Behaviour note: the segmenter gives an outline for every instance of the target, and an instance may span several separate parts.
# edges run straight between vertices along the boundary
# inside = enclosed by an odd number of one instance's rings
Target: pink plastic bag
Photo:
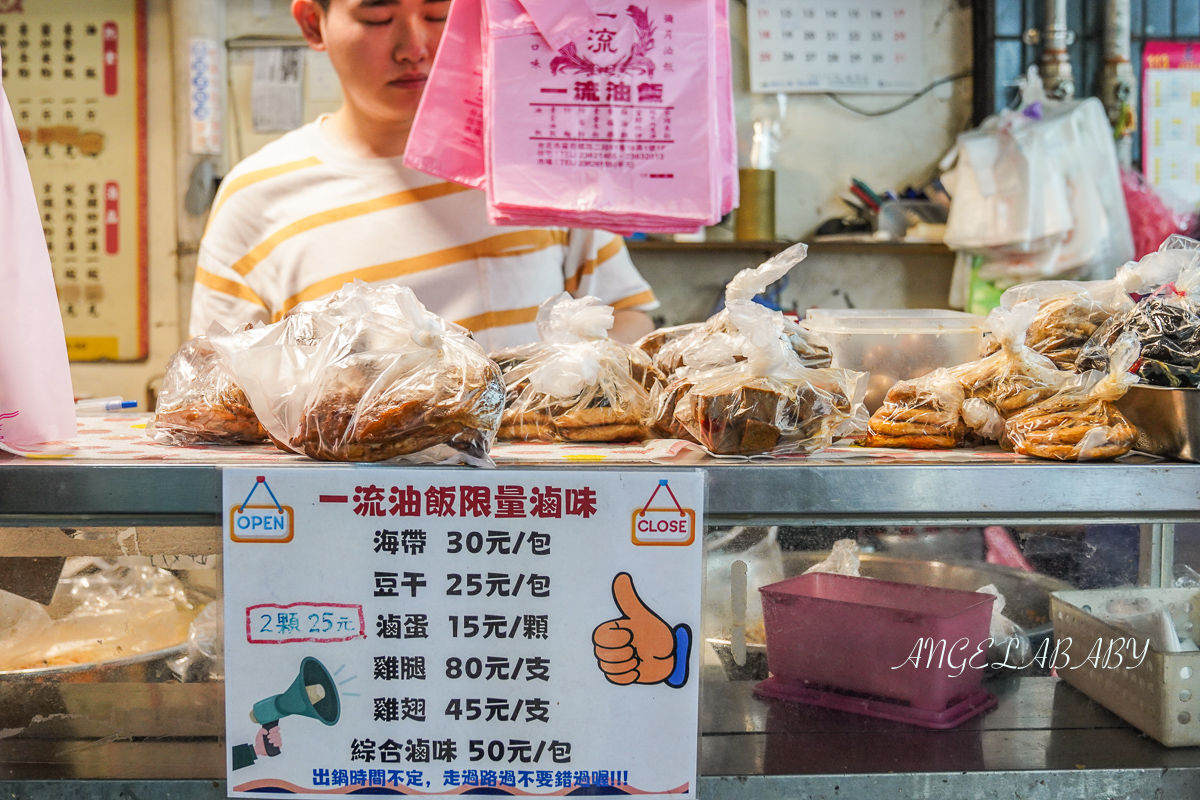
[[[72,389],[63,330],[50,261],[28,167],[14,119],[2,86],[0,86],[0,444],[25,444],[74,438],[76,431]]]
[[[643,6],[597,0],[588,4],[604,25],[556,52],[540,33],[535,21],[516,0],[485,0],[485,138],[487,150],[489,204],[493,221],[506,223],[591,225],[618,230],[691,230],[719,219],[727,192],[723,182],[733,169],[722,163],[722,150],[733,152],[719,134],[717,87],[725,82],[718,74],[716,2],[707,3],[700,9],[684,6],[677,0],[647,0]]]
[[[451,5],[444,33],[408,139],[404,156],[405,166],[445,179],[482,189],[485,182],[483,135],[483,61],[481,0],[456,0]]]

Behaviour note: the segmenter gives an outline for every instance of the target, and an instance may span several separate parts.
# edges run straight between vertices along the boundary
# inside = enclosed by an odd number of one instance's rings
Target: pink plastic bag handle
[[[590,31],[601,27],[601,22],[587,3],[582,0],[574,0],[568,3],[561,0],[517,0],[530,16],[542,37],[556,50],[560,50],[576,40],[584,39]]]

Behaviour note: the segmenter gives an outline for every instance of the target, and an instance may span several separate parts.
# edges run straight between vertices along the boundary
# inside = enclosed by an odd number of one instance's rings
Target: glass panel
[[[995,34],[999,36],[1018,37],[1023,34],[1022,21],[1022,6],[1020,0],[995,0]]]
[[[1133,36],[1140,36],[1143,32],[1143,22],[1145,17],[1144,10],[1144,6],[1147,0],[1130,0],[1131,4],[1131,31]]]
[[[1068,28],[1074,31],[1077,37],[1081,36],[1085,32],[1084,15],[1084,6],[1087,0],[1068,0],[1067,5],[1067,22]]]
[[[764,736],[706,740],[706,747],[723,747],[730,775],[741,758],[767,773],[818,774],[1065,768],[1080,763],[1126,769],[1168,749],[1152,744],[1136,729],[1095,704],[1066,675],[1071,668],[1086,671],[1113,669],[1146,659],[1144,639],[1131,650],[1125,636],[1103,641],[1098,663],[1087,661],[1095,643],[1054,638],[1055,625],[1067,626],[1050,612],[1050,592],[1132,589],[1138,581],[1140,547],[1153,534],[1152,526],[1118,525],[892,526],[788,526],[709,529],[707,540],[703,670],[705,689],[702,730],[706,737],[750,733]],[[960,670],[961,638],[984,641],[981,618],[972,633],[964,611],[972,593],[991,583],[1005,599],[1003,616],[1017,624],[1028,641],[994,647],[974,665],[982,671]],[[892,584],[870,584],[827,575],[813,576],[768,595],[755,590],[801,573],[831,556],[831,552],[857,559],[859,575]],[[994,712],[970,717],[937,734],[919,729],[947,708],[960,709],[977,690],[998,698]],[[1084,609],[1076,613],[1130,625],[1127,605],[1111,594],[1072,599]],[[1176,528],[1177,554],[1200,561],[1200,525]],[[747,589],[744,620],[734,618],[736,571],[744,564]],[[934,630],[934,616],[947,625],[965,624],[947,637],[919,633]],[[941,677],[953,682],[955,698],[932,699]],[[920,720],[917,727],[900,727],[873,717]],[[1018,739],[1037,747],[1018,747],[1002,738],[1019,730]],[[903,750],[888,735],[900,730],[906,734]],[[1188,573],[1200,590],[1200,571]]]
[[[1200,36],[1200,4],[1194,0],[1175,0],[1175,29],[1174,34],[1179,37],[1191,37]]]
[[[1146,0],[1145,36],[1148,38],[1157,37],[1171,36],[1171,12],[1172,4],[1171,0]]]
[[[995,92],[996,112],[1010,106],[1015,95],[1015,90],[1013,86],[1022,73],[1023,62],[1022,55],[1024,47],[1020,41],[997,41],[995,47],[996,56],[995,73]]]

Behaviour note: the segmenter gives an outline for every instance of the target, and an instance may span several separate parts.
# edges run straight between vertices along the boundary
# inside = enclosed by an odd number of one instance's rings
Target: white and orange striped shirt
[[[324,138],[318,120],[283,136],[240,163],[226,177],[217,196],[200,249],[191,310],[190,334],[199,336],[215,321],[229,328],[245,323],[277,321],[301,302],[326,296],[356,278],[372,283],[396,283],[409,286],[430,310],[471,330],[488,351],[538,339],[534,322],[539,304],[565,290],[576,296],[592,295],[619,309],[651,310],[659,305],[652,291],[632,263],[621,238],[608,232],[559,228],[496,227],[487,222],[485,193],[405,168],[399,159],[361,159],[343,152]]]

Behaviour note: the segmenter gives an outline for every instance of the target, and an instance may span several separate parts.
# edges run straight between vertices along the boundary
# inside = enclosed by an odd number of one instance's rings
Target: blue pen
[[[104,398],[93,400],[82,400],[75,403],[76,414],[101,414],[113,412],[136,410],[138,401]]]

